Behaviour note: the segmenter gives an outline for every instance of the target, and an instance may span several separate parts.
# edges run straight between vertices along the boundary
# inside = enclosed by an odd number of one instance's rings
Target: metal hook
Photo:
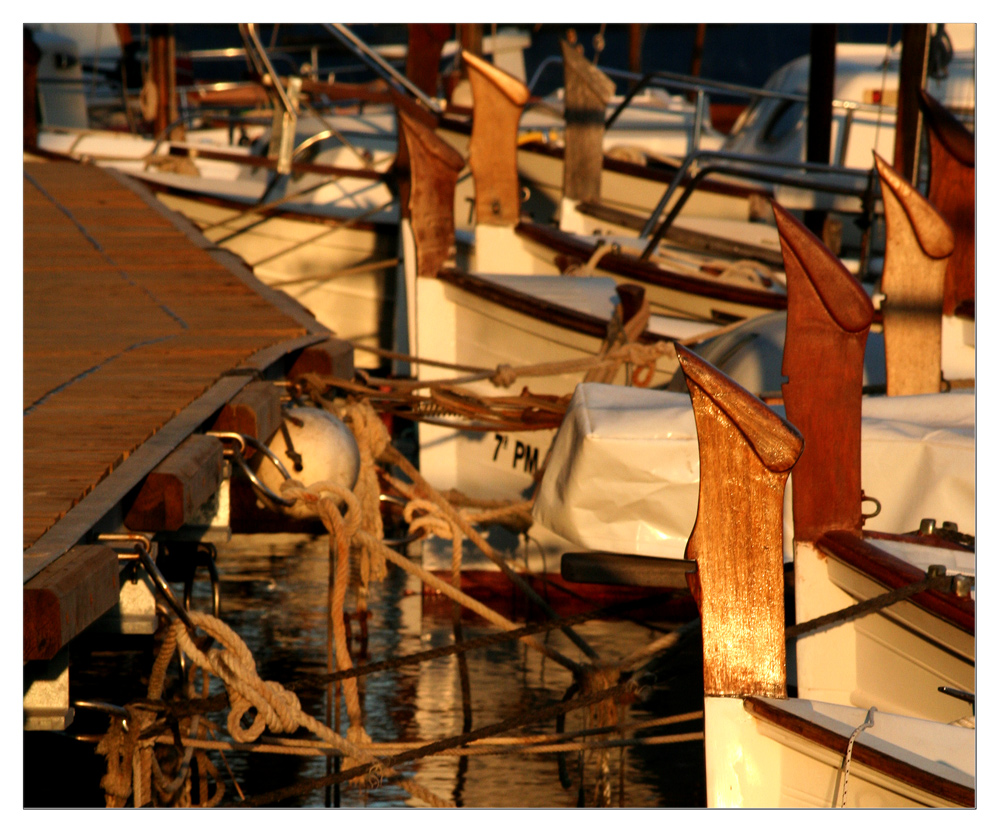
[[[285,480],[290,480],[291,476],[279,458],[272,450],[255,438],[235,432],[210,432],[205,433],[223,440],[230,439],[240,442],[240,448],[237,452],[227,449],[227,455],[236,462],[255,488],[275,503],[288,507],[294,505],[295,501],[278,495],[265,485],[249,467],[244,458],[242,452],[248,445],[264,454],[277,468]]]
[[[152,543],[148,536],[136,533],[127,534],[110,533],[97,536],[99,541],[106,543],[128,543],[133,545],[139,560],[157,588],[178,617],[192,633],[197,629],[195,625],[182,605],[180,605],[162,574],[157,567],[151,555]]]

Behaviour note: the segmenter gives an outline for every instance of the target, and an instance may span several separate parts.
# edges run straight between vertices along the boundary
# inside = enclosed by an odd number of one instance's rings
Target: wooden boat
[[[835,100],[830,162],[851,167],[868,167],[872,151],[891,159],[896,137],[896,107],[901,97],[899,92],[902,40],[891,49],[875,44],[836,44],[833,96]],[[731,133],[723,150],[751,155],[766,155],[773,159],[804,160],[808,119],[805,111],[811,58],[806,54],[776,71],[763,87],[768,92],[782,92],[790,97],[762,96],[749,106]],[[932,67],[926,78],[927,92],[955,113],[969,119],[975,113],[975,24],[948,23],[927,34],[938,53],[934,60],[945,55],[945,66]],[[856,102],[870,106],[839,106],[848,102]],[[776,193],[775,198],[784,205],[784,193]]]
[[[705,722],[707,791],[709,806],[775,807],[788,806],[972,806],[975,793],[974,729],[954,725],[786,696],[780,529],[781,487],[803,446],[801,435],[692,354],[682,354],[681,361],[689,378],[700,435],[702,470],[698,516],[686,556],[698,562],[696,595],[700,596],[705,657]],[[717,442],[727,436],[732,447],[719,454]],[[734,502],[746,506],[745,514],[727,511]],[[747,578],[733,585],[733,573]],[[734,477],[743,483],[734,492]],[[871,719],[875,727],[861,731]]]
[[[245,123],[215,127],[211,109],[203,112],[204,127],[184,131],[184,138],[156,139],[114,131],[42,126],[37,140],[40,151],[118,169],[143,181],[166,205],[190,218],[206,237],[242,258],[266,284],[285,290],[337,334],[371,347],[393,348],[398,252],[398,210],[390,169],[395,160],[396,145],[393,112],[318,114],[307,109],[306,95],[349,95],[390,102],[391,94],[357,85],[332,85],[298,79],[287,88],[256,86],[246,104],[270,104],[272,116],[263,123],[251,115]],[[253,59],[263,73],[270,65],[261,46]],[[358,360],[363,368],[380,364],[367,353]],[[248,36],[248,47],[260,44]]]
[[[568,398],[588,373],[581,363],[624,344],[666,345],[672,338],[697,336],[714,325],[651,315],[640,288],[629,291],[608,278],[468,272],[449,264],[454,251],[453,193],[462,158],[429,127],[403,113],[400,118],[412,180],[410,196],[402,222],[411,354],[420,358],[415,370],[419,383],[428,385],[455,377],[454,367],[488,370],[466,390],[488,397],[498,391],[487,377],[499,375],[500,366],[573,365],[529,380],[532,394]],[[435,425],[424,422],[419,427],[421,473],[439,488],[456,488],[477,499],[523,499],[531,496],[556,427],[550,422],[530,431],[472,431],[448,424]],[[622,365],[591,372],[590,377],[619,383],[636,378],[647,384],[664,384],[676,368],[665,347],[650,354],[649,368],[634,372]],[[481,190],[478,197],[489,205],[511,205],[517,187],[493,191]],[[495,229],[477,227],[477,242]]]
[[[967,265],[970,251],[968,212],[975,206],[970,191],[959,200],[953,197],[949,211],[966,228],[964,245],[956,246],[957,238],[936,207],[905,181],[885,160],[875,155],[876,170],[881,182],[887,229],[886,257],[882,275],[874,296],[880,307],[865,352],[863,386],[869,392],[887,390],[890,395],[937,393],[943,385],[950,387],[973,385],[976,367],[975,354],[974,287],[965,286],[967,272],[955,273],[950,264],[960,250]],[[787,322],[785,312],[759,317],[693,347],[699,355],[718,366],[743,386],[767,398],[779,399],[782,371],[779,360],[783,350]],[[671,389],[682,389],[680,376],[671,383]]]
[[[590,272],[643,286],[653,310],[666,315],[723,323],[785,307],[777,247],[723,241],[720,236],[733,229],[724,224],[714,223],[714,241],[696,228],[686,227],[687,234],[698,239],[702,251],[681,250],[671,244],[661,244],[652,258],[642,257],[645,242],[632,238],[601,239],[572,233],[522,219],[516,161],[517,126],[529,93],[518,81],[471,55],[466,57],[475,97],[475,112],[469,162],[477,189],[475,203],[477,220],[474,252],[467,255],[469,266],[477,271],[518,271],[527,274],[554,273],[585,265]],[[745,235],[763,230],[765,242],[773,231],[756,223],[756,229],[740,226]],[[718,255],[705,254],[704,246],[720,242]],[[770,262],[771,266],[746,260],[751,252]],[[588,178],[574,175],[574,183]]]
[[[788,214],[779,211],[777,216],[785,247],[791,294],[784,366],[788,381],[783,387],[787,415],[800,429],[807,442],[794,474],[796,621],[805,622],[884,592],[921,580],[932,563],[974,570],[974,555],[931,534],[919,536],[862,535],[861,474],[861,359],[873,312],[869,297],[826,249]],[[971,704],[940,694],[941,686],[972,692],[975,686],[974,601],[949,592],[929,591],[881,612],[800,639],[797,646],[799,692],[801,696],[946,721],[971,716]],[[907,380],[904,367],[889,366],[903,378],[888,377],[896,387],[916,387],[922,375],[918,367]],[[822,357],[835,354],[843,358],[834,369]]]
[[[877,147],[884,154],[890,153],[894,142],[900,54],[899,44],[890,52],[876,45],[838,44],[831,155],[829,179],[859,190],[852,198],[833,190],[819,193],[790,178],[756,182],[734,174],[716,171],[700,181],[682,216],[745,221],[756,218],[771,199],[796,210],[819,208],[858,215],[862,210],[863,184],[853,169],[869,170],[868,150]],[[672,206],[661,202],[665,190],[677,176],[690,183],[698,166],[729,165],[732,159],[721,160],[710,156],[717,148],[694,147],[689,136],[687,151],[666,157],[641,152],[621,155],[647,162],[638,164],[600,154],[600,191],[581,200],[577,217],[587,231],[627,233],[637,221],[643,229],[654,212],[662,217]],[[804,56],[777,71],[762,90],[736,89],[751,101],[720,149],[729,157],[740,157],[745,162],[800,163],[805,159],[805,116],[809,56]],[[527,206],[537,222],[545,223],[555,218],[565,225],[566,165],[573,166],[569,124],[565,143],[561,139],[526,142],[518,148],[518,171],[531,193]],[[953,36],[957,45],[947,70],[928,80],[934,94],[966,117],[974,111],[975,96],[973,80],[974,27],[949,23],[934,35],[935,42]],[[563,48],[567,98],[577,91],[590,100],[591,115],[604,113],[610,94],[606,85],[592,83],[595,67],[574,58],[575,50]],[[468,146],[469,123],[447,114],[441,123],[442,134],[464,154]],[[695,85],[698,79],[672,79],[704,96],[706,84]],[[852,233],[852,225],[845,223],[844,235]],[[693,153],[706,154],[695,161]]]

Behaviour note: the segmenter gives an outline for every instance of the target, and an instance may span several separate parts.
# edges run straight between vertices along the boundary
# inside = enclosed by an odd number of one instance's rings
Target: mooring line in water
[[[679,733],[630,738],[616,738],[586,742],[547,742],[537,741],[530,737],[523,739],[511,739],[512,743],[500,743],[496,740],[473,744],[467,747],[446,749],[434,754],[452,757],[475,757],[532,754],[551,754],[604,749],[658,746],[701,740],[705,737],[702,731]],[[341,757],[342,753],[329,745],[284,745],[269,743],[245,744],[196,738],[185,738],[181,740],[185,747],[200,750],[224,752],[242,752],[307,757]],[[376,754],[396,754],[422,747],[418,742],[402,743],[373,743],[365,748]],[[157,744],[173,745],[175,738],[169,734],[162,734],[151,739]],[[611,727],[608,731],[619,731],[618,727]]]
[[[399,450],[387,443],[380,458],[384,456],[387,463],[398,466],[417,488],[431,498],[479,549],[490,558],[525,595],[534,602],[551,618],[558,618],[549,604],[497,553],[474,527],[438,492],[425,480],[419,472]],[[563,626],[562,631],[591,659],[597,658],[597,653],[577,634],[571,628]],[[378,421],[384,432],[384,425]]]
[[[258,806],[309,793],[330,784],[342,783],[360,777],[371,777],[374,773],[381,779],[387,777],[389,768],[465,745],[474,740],[500,734],[525,725],[529,725],[550,719],[564,713],[596,704],[613,697],[634,696],[639,687],[634,681],[630,680],[608,688],[601,689],[579,697],[513,717],[467,733],[427,744],[416,749],[378,759],[378,765],[364,765],[347,768],[335,776],[305,780],[296,785],[249,798],[245,806]]]
[[[513,630],[508,630],[469,639],[460,644],[456,643],[392,659],[367,663],[352,669],[337,672],[327,675],[313,675],[290,682],[287,687],[295,691],[311,688],[322,688],[330,682],[335,682],[353,676],[361,676],[425,662],[518,639],[523,636],[549,632],[567,625],[578,625],[592,620],[614,616],[620,611],[634,608],[638,605],[651,605],[674,595],[672,590],[634,601],[620,602],[598,609],[559,619],[525,625]]]

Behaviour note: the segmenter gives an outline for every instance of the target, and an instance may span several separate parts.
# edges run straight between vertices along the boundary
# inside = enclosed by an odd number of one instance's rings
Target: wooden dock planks
[[[139,447],[228,373],[262,350],[282,345],[301,346],[302,337],[321,332],[278,309],[204,248],[195,245],[183,229],[114,175],[97,168],[66,163],[24,163],[24,354],[23,377],[24,441],[24,511],[23,544],[25,551]]]

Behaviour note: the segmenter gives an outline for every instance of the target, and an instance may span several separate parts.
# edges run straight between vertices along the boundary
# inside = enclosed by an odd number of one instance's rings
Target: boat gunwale
[[[926,544],[926,538],[866,531],[862,539],[849,531],[832,531],[821,536],[816,544],[823,553],[856,570],[889,590],[895,590],[926,579],[926,574],[918,568],[878,547],[878,541],[891,539]],[[908,601],[966,633],[975,636],[975,601],[938,590],[930,589],[911,596]],[[967,550],[942,539],[935,539],[933,544],[946,549]]]
[[[975,790],[941,776],[932,774],[914,765],[873,748],[865,743],[863,734],[852,750],[852,762],[867,767],[917,789],[944,800],[965,807],[975,807]],[[755,718],[775,725],[821,747],[841,754],[845,754],[848,738],[793,713],[783,710],[760,697],[747,697],[743,702],[745,710]]]
[[[496,303],[508,309],[537,318],[543,321],[603,340],[607,335],[608,320],[565,307],[514,289],[491,282],[484,278],[450,267],[445,267],[439,271],[435,278],[491,302]],[[640,343],[672,342],[676,339],[645,331],[637,339]]]
[[[597,267],[624,277],[681,292],[713,298],[722,301],[759,307],[764,311],[779,311],[787,309],[787,295],[767,290],[757,290],[723,284],[709,280],[671,272],[654,264],[628,255],[609,252],[598,261]],[[586,261],[594,251],[594,246],[589,247],[571,233],[537,224],[521,221],[514,230],[526,238],[552,249],[560,254],[579,257]]]

